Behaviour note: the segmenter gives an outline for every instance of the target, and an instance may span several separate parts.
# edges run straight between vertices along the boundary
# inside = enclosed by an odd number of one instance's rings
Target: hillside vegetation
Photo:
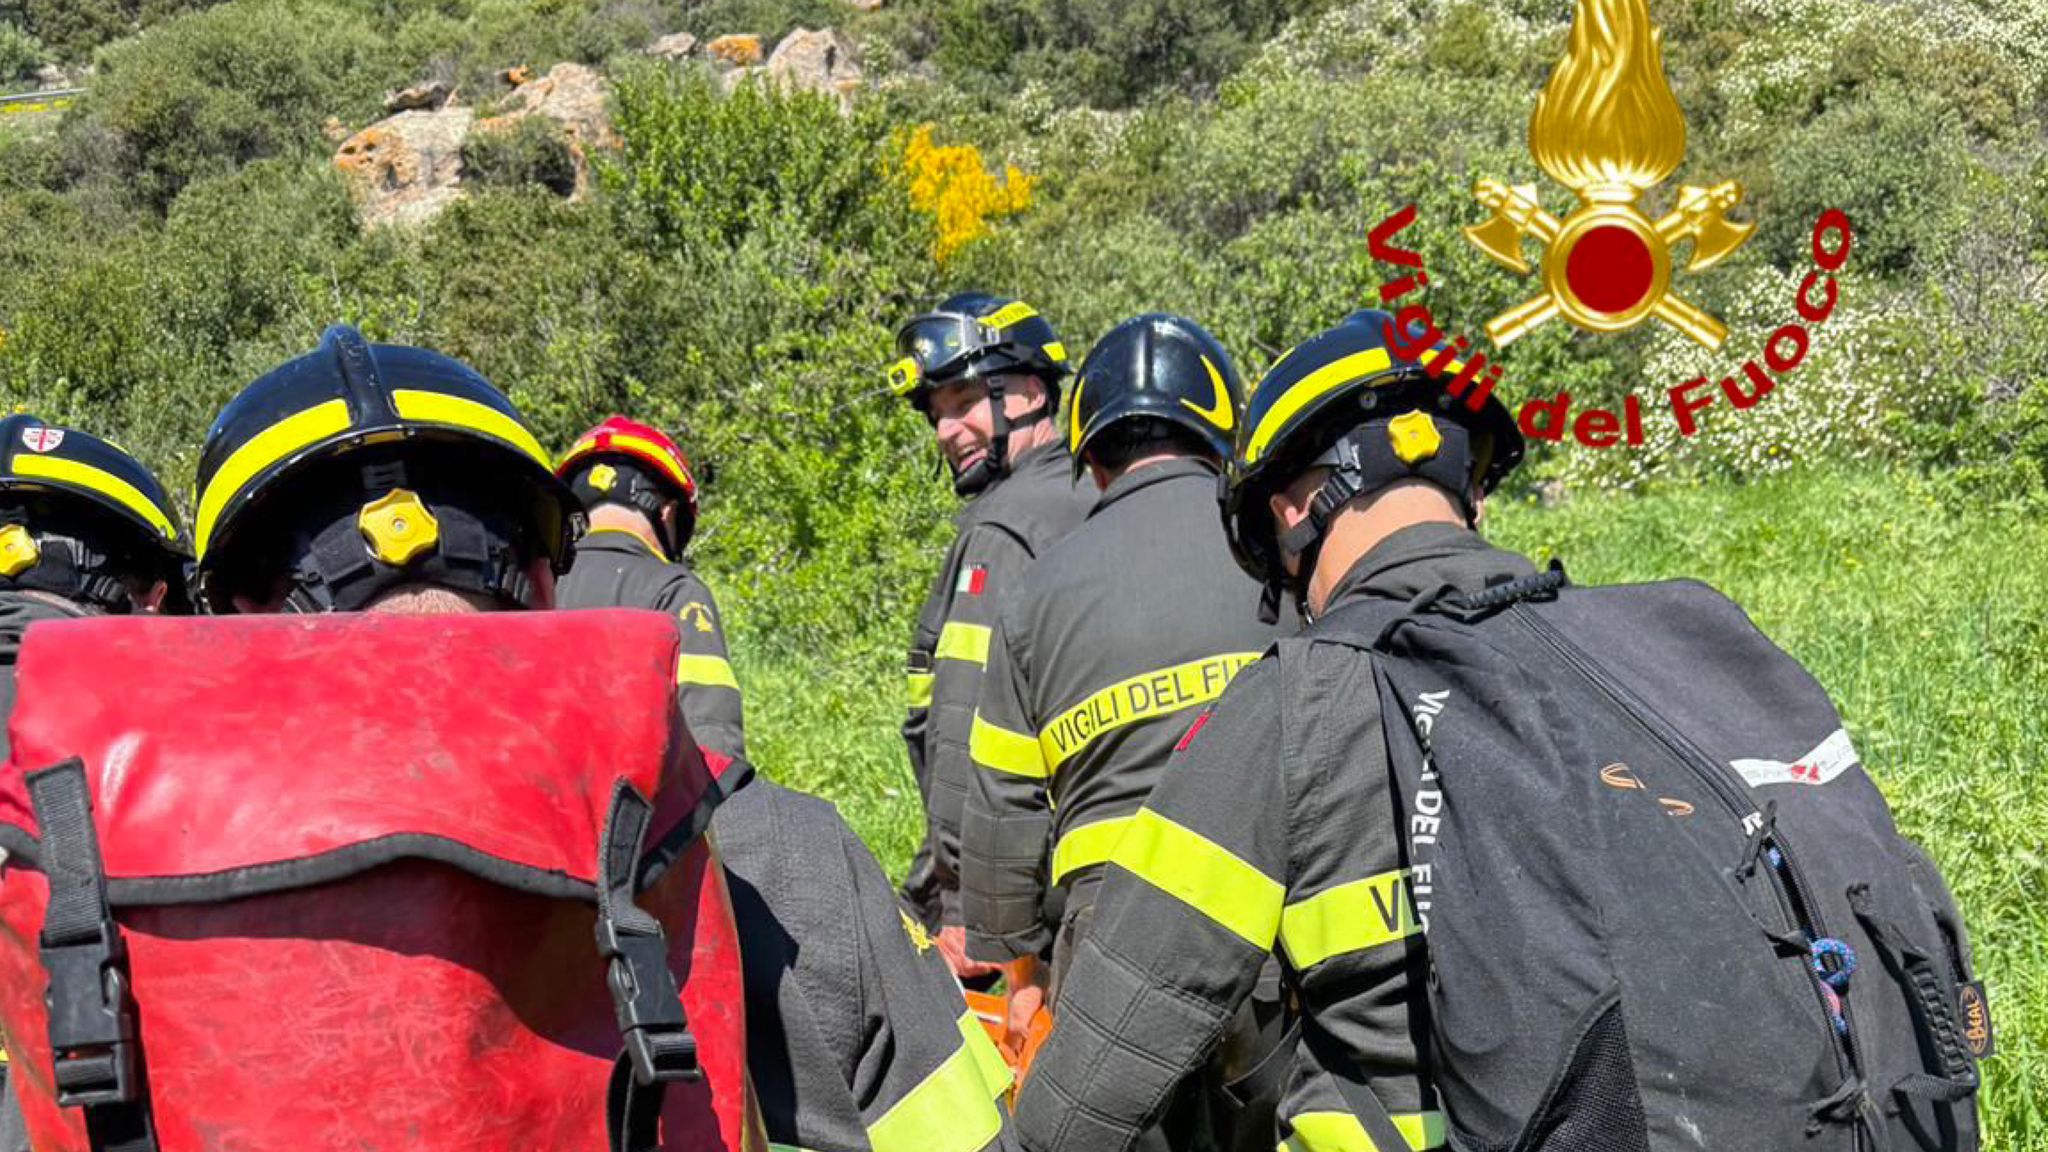
[[[206,424],[227,396],[340,321],[463,356],[511,393],[555,445],[613,409],[676,427],[711,477],[696,555],[730,614],[755,747],[766,770],[835,798],[893,868],[918,831],[915,794],[896,741],[902,647],[954,507],[921,419],[887,398],[881,375],[894,322],[954,289],[988,286],[1038,303],[1078,353],[1119,318],[1147,309],[1182,310],[1211,326],[1253,375],[1296,340],[1372,300],[1394,270],[1367,257],[1365,233],[1403,204],[1416,204],[1431,306],[1449,330],[1468,333],[1533,290],[1465,244],[1457,227],[1483,221],[1473,181],[1534,182],[1555,212],[1567,198],[1529,159],[1528,111],[1565,44],[1567,0],[892,0],[863,13],[838,0],[0,0],[0,91],[32,86],[39,67],[92,68],[85,95],[67,108],[0,115],[0,402],[114,435],[186,490]],[[1563,390],[1598,405],[1729,372],[1787,315],[1818,213],[1843,208],[1857,231],[1838,306],[1795,375],[1751,412],[1710,411],[1700,435],[1681,441],[1660,421],[1643,449],[1542,448],[1493,510],[1495,531],[1519,547],[1564,555],[1581,581],[1699,576],[1734,594],[1835,692],[1902,825],[1942,861],[1973,922],[2001,1033],[1985,1103],[1993,1148],[2048,1152],[2048,778],[2034,762],[2043,744],[2048,462],[2048,0],[1873,4],[1852,0],[1650,0],[1690,135],[1686,163],[1669,184],[1741,180],[1756,238],[1684,290],[1736,331],[1720,354],[1655,327],[1598,339],[1552,323],[1508,350],[1514,400]],[[323,131],[377,120],[386,91],[432,78],[488,106],[503,68],[597,64],[611,77],[617,150],[599,155],[596,195],[569,203],[542,139],[479,154],[467,197],[421,229],[361,229]],[[665,32],[779,34],[832,24],[858,46],[868,85],[846,115],[832,99],[726,84],[708,64],[661,64],[638,50]]]

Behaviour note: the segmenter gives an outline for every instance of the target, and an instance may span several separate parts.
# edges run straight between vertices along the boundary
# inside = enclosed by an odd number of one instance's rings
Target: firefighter
[[[116,445],[79,430],[52,425],[32,415],[18,414],[0,420],[0,763],[9,755],[5,723],[14,699],[14,666],[25,631],[37,621],[99,615],[180,610],[183,600],[184,539],[171,501],[150,470]],[[17,1098],[7,1088],[5,1052],[0,1050],[0,1152],[27,1149]]]
[[[912,318],[897,333],[898,360],[888,369],[891,387],[929,420],[953,477],[955,491],[970,501],[955,517],[955,535],[917,620],[908,660],[909,709],[903,732],[927,815],[927,833],[904,884],[903,896],[963,980],[991,977],[995,966],[967,960],[959,906],[958,863],[961,816],[972,771],[969,756],[970,733],[997,607],[1028,564],[1083,519],[1095,493],[1077,479],[1056,420],[1061,380],[1069,372],[1067,354],[1050,323],[1024,302],[969,292],[946,299],[936,311]]]
[[[555,572],[567,567],[581,509],[516,409],[481,376],[452,359],[421,349],[369,344],[352,328],[334,328],[316,349],[245,388],[215,421],[200,461],[197,587],[203,606],[214,612],[374,610],[423,613],[550,608],[555,604]],[[994,1099],[1009,1085],[1001,1057],[969,1013],[930,940],[907,923],[879,867],[829,805],[775,787],[737,762],[719,778],[729,794],[713,819],[741,940],[749,1033],[748,1071],[770,1141],[820,1151],[974,1152],[996,1140],[1004,1119]]]
[[[174,507],[160,484],[144,465],[112,443],[76,429],[60,427],[26,414],[0,419],[0,760],[7,754],[4,718],[11,711],[14,662],[24,630],[37,620],[179,609],[184,599],[184,541]]]
[[[1091,930],[1081,941],[1061,991],[1061,1019],[1017,1102],[1016,1129],[1022,1147],[1112,1152],[1133,1145],[1223,1034],[1274,953],[1305,1016],[1304,1040],[1279,1111],[1287,1148],[1319,1152],[1442,1146],[1445,1128],[1418,1051],[1426,965],[1414,916],[1371,916],[1372,895],[1403,902],[1401,824],[1390,793],[1387,746],[1369,658],[1323,645],[1315,676],[1282,685],[1271,658],[1247,667],[1201,719],[1112,853]],[[1493,549],[1473,532],[1484,497],[1520,460],[1524,443],[1508,411],[1489,395],[1476,412],[1390,352],[1388,314],[1364,311],[1292,349],[1259,383],[1248,402],[1228,483],[1224,523],[1237,559],[1276,596],[1285,587],[1311,617],[1361,597],[1411,597],[1446,585],[1475,591],[1486,578],[1534,572],[1526,560]],[[1309,741],[1321,755],[1292,755]]]
[[[698,518],[698,487],[689,460],[673,439],[653,427],[613,415],[580,436],[558,463],[557,474],[571,487],[588,513],[589,529],[579,540],[570,570],[557,583],[558,608],[637,607],[661,612],[677,620],[684,653],[677,675],[684,716],[700,745],[745,760],[743,709],[740,690],[730,662],[720,614],[712,594],[683,556]]]
[[[962,832],[962,905],[970,957],[1005,962],[1050,951],[1055,1018],[1063,976],[1093,915],[1102,871],[1201,706],[1218,697],[1236,671],[1258,659],[1282,630],[1259,619],[1260,587],[1235,565],[1216,513],[1216,483],[1229,454],[1243,389],[1230,357],[1204,329],[1181,316],[1147,315],[1123,322],[1094,345],[1072,390],[1067,437],[1077,472],[1086,467],[1101,494],[1085,523],[1045,552],[1002,604],[970,742],[975,771]],[[1278,1084],[1260,1093],[1251,1078],[1278,1048],[1284,1019],[1275,966],[1261,995],[1248,1002],[1211,1075],[1233,1087],[1176,1107],[1164,1126],[1170,1143],[1187,1147],[1189,1130],[1241,1134],[1224,1145],[1269,1150]],[[1061,909],[1056,927],[1041,915],[1047,907]]]

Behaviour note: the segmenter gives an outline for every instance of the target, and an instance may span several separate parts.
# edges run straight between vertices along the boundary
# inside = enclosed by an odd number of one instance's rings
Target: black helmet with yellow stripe
[[[203,445],[198,474],[196,595],[205,610],[227,613],[238,593],[265,604],[282,595],[288,611],[360,610],[383,591],[402,584],[427,583],[475,593],[515,606],[544,606],[530,569],[544,559],[556,573],[566,568],[580,515],[575,498],[555,475],[547,454],[510,401],[474,370],[444,355],[420,348],[369,343],[353,327],[337,326],[326,331],[317,350],[286,363],[249,385],[218,415]]]
[[[1013,429],[1051,418],[1060,403],[1059,381],[1070,371],[1067,353],[1053,326],[1028,303],[971,291],[946,298],[935,311],[915,316],[900,328],[896,337],[897,360],[888,369],[889,388],[935,423],[931,396],[935,389],[955,382],[978,381],[987,387],[992,413],[991,449],[981,461],[953,478],[956,491],[966,496],[980,491],[1006,472],[1008,435]],[[1041,380],[1048,396],[1044,407],[1012,421],[1005,412],[1003,378],[1010,375],[1029,375]]]
[[[0,418],[0,589],[32,589],[91,604],[111,613],[127,613],[132,605],[130,587],[163,581],[178,600],[183,584],[184,541],[175,510],[163,487],[146,467],[117,445],[76,429],[57,426],[28,414]]]
[[[1472,518],[1471,486],[1489,493],[1522,459],[1525,441],[1510,412],[1490,393],[1454,397],[1416,362],[1397,356],[1390,340],[1396,318],[1382,310],[1363,310],[1287,351],[1258,383],[1248,401],[1224,497],[1223,517],[1234,555],[1247,572],[1267,585],[1269,607],[1274,606],[1286,578],[1285,556],[1300,556],[1298,595],[1330,518],[1348,501],[1406,479],[1428,480],[1455,495]],[[1314,467],[1330,467],[1332,475],[1315,500],[1309,519],[1283,535],[1274,523],[1268,498]],[[1451,380],[1463,364],[1453,358],[1442,376]]]
[[[1120,435],[1148,435],[1150,428],[1176,429],[1219,465],[1230,458],[1243,388],[1232,359],[1214,337],[1191,319],[1157,312],[1125,320],[1096,342],[1080,370],[1069,405],[1069,443],[1077,476],[1090,449]]]

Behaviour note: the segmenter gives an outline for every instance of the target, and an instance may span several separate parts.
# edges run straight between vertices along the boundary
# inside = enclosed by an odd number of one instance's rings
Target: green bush
[[[47,62],[47,52],[39,38],[10,21],[0,20],[0,86],[12,86],[32,79],[36,71]]]
[[[551,119],[532,117],[519,120],[510,129],[472,132],[462,148],[464,182],[468,182],[487,187],[498,186],[538,185],[560,196],[569,196],[576,188],[576,166],[569,142]]]
[[[319,127],[328,115],[359,123],[375,111],[380,93],[408,77],[378,30],[353,12],[311,0],[246,0],[168,20],[105,51],[92,90],[67,132],[104,128],[119,142],[118,172],[147,204],[162,212],[187,184],[266,157],[307,153],[320,144]]]

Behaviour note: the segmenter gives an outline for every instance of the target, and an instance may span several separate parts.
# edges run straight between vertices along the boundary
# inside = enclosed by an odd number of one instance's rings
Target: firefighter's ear
[[[552,562],[543,556],[529,564],[527,575],[533,586],[534,592],[532,608],[539,610],[552,609],[555,605],[556,580]]]
[[[169,590],[168,584],[162,580],[157,580],[146,589],[140,592],[133,591],[131,586],[129,597],[134,610],[139,613],[155,615],[159,613]]]
[[[1283,535],[1309,517],[1315,498],[1332,471],[1326,467],[1310,468],[1281,490],[1268,496],[1269,509],[1276,527],[1276,535]]]

